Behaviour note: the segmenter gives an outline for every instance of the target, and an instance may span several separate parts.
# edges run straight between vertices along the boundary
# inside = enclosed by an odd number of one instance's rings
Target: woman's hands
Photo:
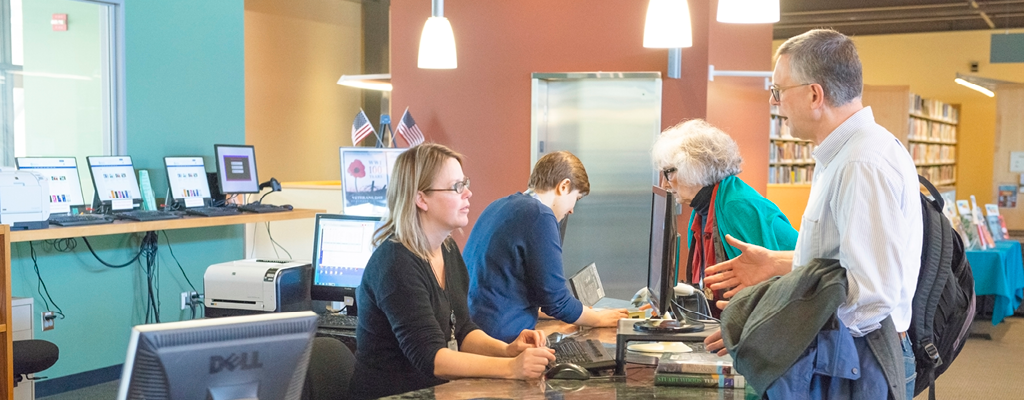
[[[526,350],[532,348],[541,348],[547,346],[546,337],[543,331],[537,330],[523,330],[517,338],[513,342],[508,344],[505,352],[507,357],[516,357]]]
[[[554,350],[546,347],[538,348],[527,348],[514,358],[510,360],[511,378],[516,379],[535,379],[540,377],[545,371],[549,363],[555,360]]]

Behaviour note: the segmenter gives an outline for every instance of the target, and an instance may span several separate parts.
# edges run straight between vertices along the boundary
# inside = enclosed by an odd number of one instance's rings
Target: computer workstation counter
[[[655,362],[653,357],[628,353],[625,376],[611,376],[611,370],[604,372],[610,375],[597,376],[587,380],[547,380],[459,379],[434,387],[389,397],[389,399],[424,399],[505,398],[549,398],[556,397],[596,399],[601,398],[630,399],[671,398],[686,399],[744,399],[746,395],[744,389],[728,389],[668,386],[654,386]],[[618,328],[583,328],[556,320],[545,320],[538,323],[537,328],[548,334],[555,332],[569,334],[579,331],[577,339],[594,339],[615,346]],[[705,351],[701,341],[687,341],[688,345],[695,351]]]

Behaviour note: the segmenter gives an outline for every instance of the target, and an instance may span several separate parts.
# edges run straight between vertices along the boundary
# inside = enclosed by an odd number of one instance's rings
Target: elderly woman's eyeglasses
[[[809,85],[812,83],[804,83],[806,84],[801,84],[789,86],[779,86],[774,84],[769,87],[770,92],[772,97],[776,102],[780,102],[781,91],[782,92],[789,89],[798,87],[803,86]]]
[[[434,188],[424,190],[424,192],[443,191],[452,191],[458,194],[463,194],[464,190],[470,188],[470,180],[467,176],[462,181],[456,182],[452,187],[443,189],[432,189]]]
[[[672,179],[672,175],[677,172],[677,168],[676,167],[672,167],[670,168],[664,169],[661,171],[666,181],[671,181]]]

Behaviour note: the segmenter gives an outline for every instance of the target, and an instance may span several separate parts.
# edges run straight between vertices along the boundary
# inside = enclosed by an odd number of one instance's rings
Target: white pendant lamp
[[[643,46],[647,48],[687,48],[692,46],[692,30],[688,2],[684,0],[650,0],[645,23]]]
[[[769,23],[774,23],[780,21],[780,4],[779,0],[719,0],[716,21],[726,23],[742,23],[746,24]]]
[[[443,0],[432,0],[432,15],[425,23],[421,36],[418,57],[418,67],[424,69],[453,69],[457,67],[457,59],[453,31],[450,23],[443,15]]]

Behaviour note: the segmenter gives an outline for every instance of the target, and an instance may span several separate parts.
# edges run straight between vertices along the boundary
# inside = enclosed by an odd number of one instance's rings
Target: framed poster
[[[343,214],[350,215],[384,217],[388,212],[386,195],[392,169],[398,155],[407,149],[400,148],[341,147],[340,152],[340,159],[343,202],[342,207]]]

